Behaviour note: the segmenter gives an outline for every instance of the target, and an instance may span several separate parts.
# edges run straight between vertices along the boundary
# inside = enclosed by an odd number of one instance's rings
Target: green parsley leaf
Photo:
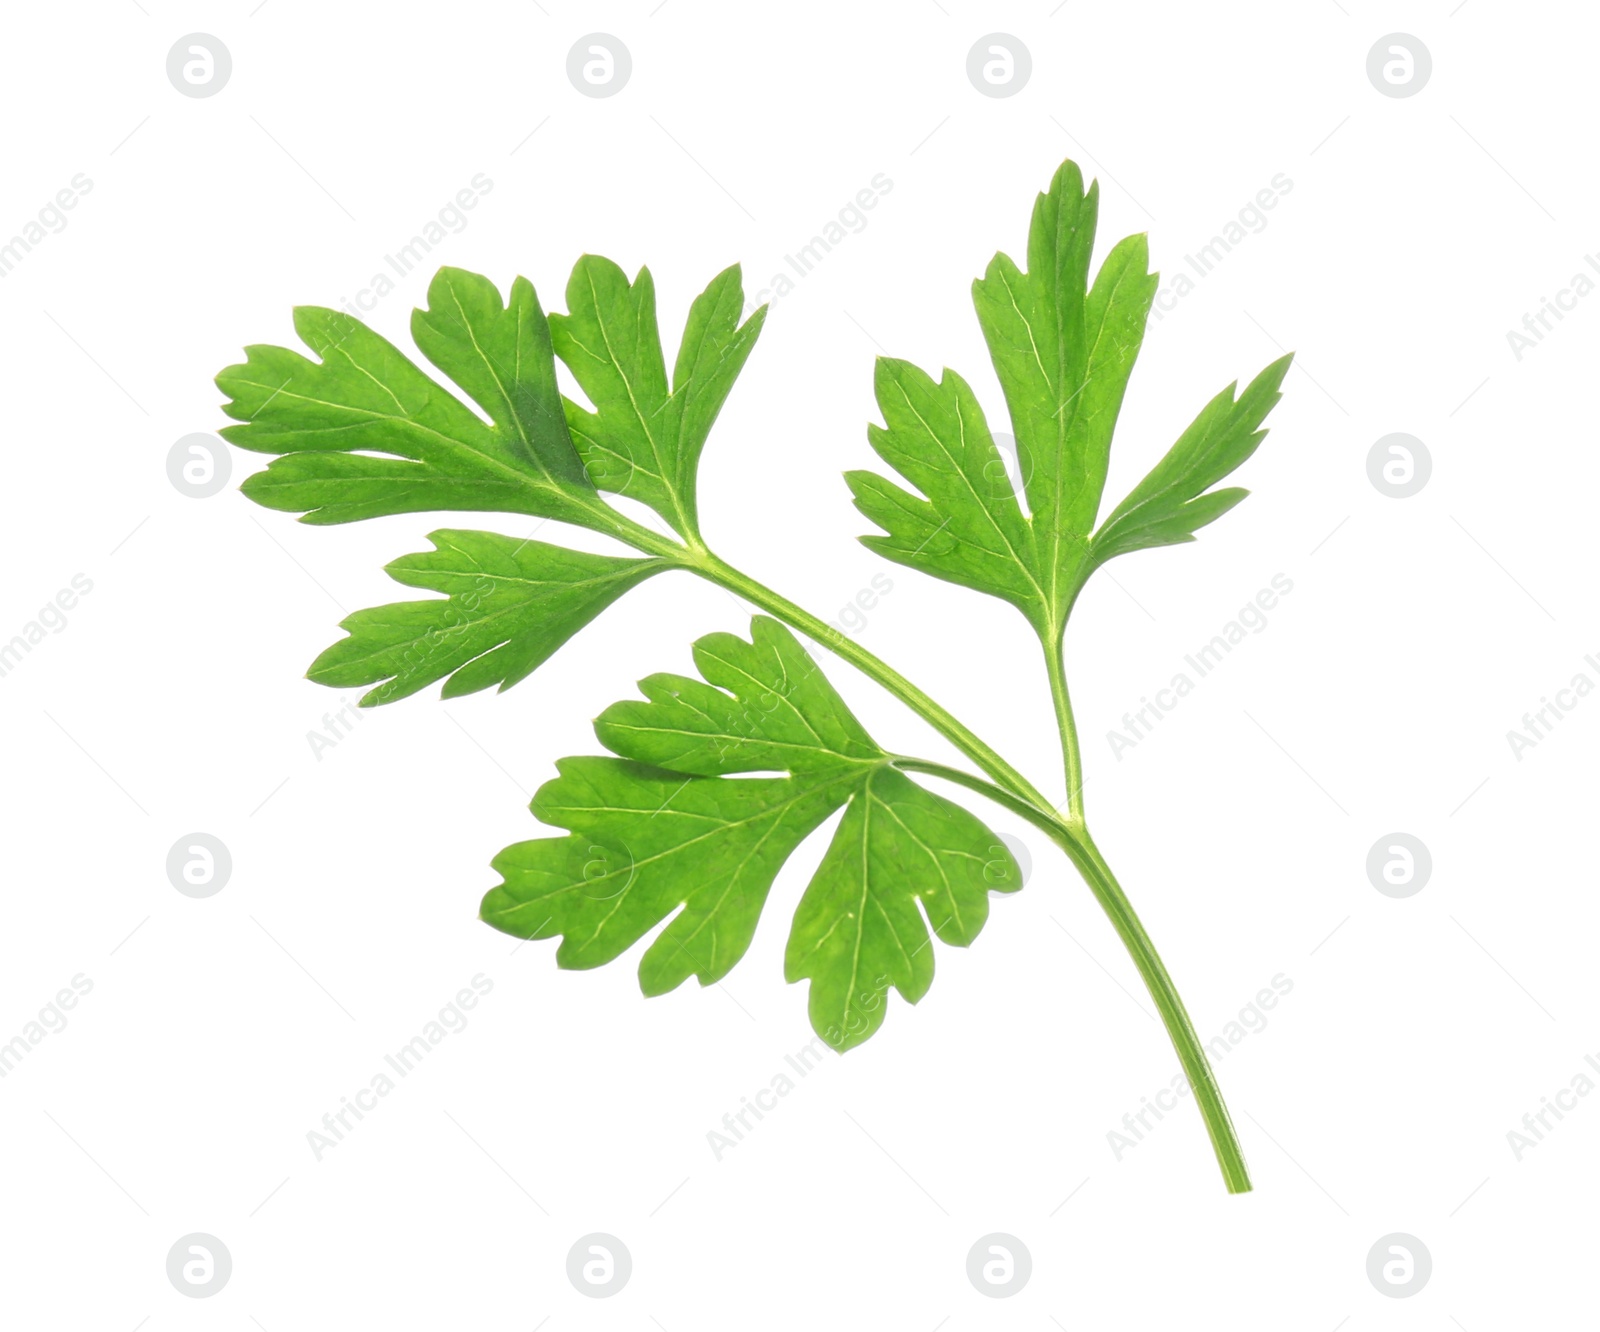
[[[891,984],[911,1004],[920,1000],[932,984],[934,963],[923,915],[944,943],[961,947],[973,942],[988,916],[988,891],[1012,891],[1021,885],[1020,870],[1004,845],[974,814],[915,783],[891,766],[872,769],[861,783],[796,913],[785,956],[785,976],[791,982],[810,977],[809,1013],[814,1029],[841,1050],[865,1040],[883,1024],[885,989]]]
[[[971,389],[957,373],[947,369],[938,383],[909,362],[880,356],[875,369],[876,396],[886,424],[868,426],[869,441],[880,457],[920,490],[924,499],[867,470],[845,473],[858,508],[889,535],[861,537],[864,545],[888,558],[1013,602],[1039,627],[1048,611],[1047,578],[1037,550],[1034,529],[1021,509],[1012,482]]]
[[[1232,472],[1253,454],[1268,432],[1260,425],[1281,397],[1280,387],[1292,361],[1292,353],[1268,365],[1236,400],[1237,382],[1220,392],[1204,409],[1164,457],[1104,522],[1091,543],[1091,559],[1095,565],[1132,550],[1193,541],[1195,531],[1221,516],[1247,496],[1248,491],[1235,487],[1214,491],[1208,489]]]
[[[459,383],[490,417],[490,424],[424,373],[393,345],[347,313],[303,306],[294,311],[295,330],[320,361],[285,348],[258,345],[246,348],[247,361],[223,370],[215,382],[229,398],[223,409],[239,422],[220,431],[231,443],[251,451],[283,455],[243,484],[243,493],[265,507],[303,514],[305,523],[332,524],[397,513],[467,510],[529,514],[609,530],[608,512],[585,474],[565,425],[546,322],[532,285],[519,277],[505,306],[487,279],[446,267],[429,286],[429,309],[414,312],[413,333],[425,356]]]
[[[1037,199],[1029,231],[1026,272],[1001,252],[973,285],[973,301],[1010,414],[1028,510],[1025,515],[985,419],[968,384],[949,369],[938,383],[903,361],[879,359],[875,388],[885,425],[869,427],[869,440],[878,455],[921,493],[917,495],[871,472],[846,473],[858,508],[887,534],[862,537],[864,544],[890,559],[1017,604],[1043,638],[1059,632],[1084,581],[1104,560],[1140,547],[1181,542],[1243,498],[1243,490],[1203,493],[1248,458],[1265,433],[1257,429],[1276,399],[1288,358],[1269,366],[1235,405],[1231,388],[1214,400],[1163,460],[1091,539],[1102,498],[1115,426],[1159,281],[1149,270],[1145,236],[1129,236],[1113,247],[1089,284],[1099,193],[1069,160]]]
[[[1076,164],[1063,164],[1047,192],[1037,198],[1029,233],[1026,274],[1005,254],[996,254],[983,278],[973,282],[974,303],[1011,416],[1027,496],[1047,568],[1055,568],[1060,586],[1070,585],[1101,500],[1115,424],[1159,280],[1148,271],[1147,243],[1141,234],[1124,239],[1108,255],[1090,291],[1086,289],[1097,219],[1098,184],[1086,191]]]
[[[669,386],[657,320],[654,282],[647,268],[630,284],[620,266],[600,256],[584,255],[575,266],[567,287],[568,314],[551,314],[549,324],[555,352],[569,368],[595,410],[566,400],[567,420],[590,476],[601,489],[626,495],[653,508],[683,537],[697,536],[696,475],[699,457],[711,428],[760,333],[767,307],[763,306],[741,325],[744,298],[738,264],[721,272],[692,304]]]
[[[667,992],[693,975],[704,985],[723,979],[747,950],[778,869],[805,837],[842,805],[847,811],[797,910],[785,958],[789,980],[811,979],[810,1014],[817,1033],[840,1051],[862,1042],[881,1025],[890,986],[914,1004],[932,983],[933,961],[924,912],[941,941],[962,947],[976,938],[987,916],[989,892],[1020,888],[1020,870],[1000,839],[963,808],[912,782],[868,735],[790,632],[775,620],[755,617],[750,641],[713,633],[694,644],[701,679],[663,674],[640,682],[646,700],[615,704],[596,723],[597,736],[618,758],[570,758],[534,797],[533,813],[569,835],[514,844],[493,861],[504,881],[483,899],[482,919],[507,932],[530,940],[562,936],[557,965],[580,969],[608,963],[667,920],[640,960],[640,983],[647,996]]]
[[[306,674],[317,683],[343,688],[384,681],[360,700],[366,706],[395,701],[449,675],[442,696],[455,697],[497,685],[503,691],[527,677],[573,635],[631,587],[669,566],[665,561],[602,556],[486,532],[443,530],[430,534],[434,551],[403,556],[385,569],[400,584],[448,594],[447,599],[404,602],[358,611],[340,623],[349,636],[322,652]]]

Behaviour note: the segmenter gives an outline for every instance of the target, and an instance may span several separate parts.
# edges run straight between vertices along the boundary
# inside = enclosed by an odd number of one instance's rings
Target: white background
[[[0,1042],[15,1036],[78,973],[94,989],[1,1083],[0,1324],[33,1329],[320,1328],[990,1328],[1489,1329],[1579,1322],[1589,1314],[1600,1097],[1588,1097],[1519,1161],[1506,1136],[1600,1051],[1593,824],[1598,695],[1518,762],[1505,735],[1600,649],[1592,586],[1593,381],[1600,299],[1585,301],[1519,362],[1505,337],[1600,244],[1591,144],[1597,20],[1578,6],[1499,3],[941,4],[356,4],[95,2],[9,7],[0,70],[6,142],[0,233],[12,235],[80,171],[93,189],[0,283],[0,356],[7,392],[0,639],[18,632],[77,573],[94,589],[0,684],[6,781]],[[651,671],[687,669],[693,637],[748,626],[744,607],[683,575],[636,590],[516,690],[443,704],[429,693],[373,712],[319,761],[306,738],[344,699],[301,678],[346,611],[407,597],[380,570],[443,523],[527,531],[525,519],[413,516],[321,529],[251,506],[234,489],[263,460],[236,452],[226,492],[191,500],[166,478],[173,441],[224,424],[212,376],[252,342],[292,343],[291,306],[347,300],[478,172],[493,191],[370,318],[401,345],[435,260],[534,283],[552,310],[584,250],[656,273],[669,356],[690,299],[725,263],[740,261],[753,291],[880,172],[894,184],[868,220],[777,305],[704,455],[705,534],[724,555],[827,618],[887,572],[863,637],[1052,792],[1061,782],[1042,664],[1024,621],[1003,604],[884,563],[863,548],[840,470],[867,465],[873,355],[957,367],[1005,424],[967,289],[997,247],[1021,255],[1031,199],[1067,155],[1102,180],[1101,244],[1148,229],[1154,265],[1170,276],[1281,172],[1294,189],[1148,336],[1119,429],[1107,499],[1131,487],[1214,392],[1291,348],[1300,352],[1266,444],[1238,477],[1254,495],[1192,545],[1123,558],[1089,587],[1068,634],[1068,663],[1087,754],[1089,817],[1208,1038],[1281,972],[1293,991],[1218,1067],[1259,1187],[1229,1198],[1189,1101],[1118,1161],[1106,1136],[1177,1070],[1131,965],[1071,868],[1039,837],[990,809],[992,825],[1030,842],[1035,872],[967,953],[940,948],[936,984],[915,1011],[896,998],[881,1034],[812,1074],[720,1162],[705,1136],[810,1041],[802,990],[781,980],[787,917],[821,845],[809,842],[780,878],[753,949],[722,987],[641,999],[630,957],[594,973],[557,972],[552,941],[520,947],[474,919],[497,850],[539,832],[525,805],[559,756],[596,750],[588,720]],[[495,987],[461,1030],[319,1162],[306,1137],[479,972]],[[1116,759],[1105,735],[1280,572],[1294,592],[1139,746]],[[949,760],[948,747],[884,694],[830,658],[828,674],[886,744]],[[585,1299],[565,1276],[567,1249],[594,1230],[627,1243],[634,1277],[614,1299]],[[195,1230],[226,1242],[234,1275],[214,1299],[188,1300],[166,1278],[167,1249]],[[1028,45],[1034,73],[1015,97],[980,97],[964,72],[968,48],[996,29]],[[628,45],[633,77],[612,99],[580,97],[564,73],[568,48],[596,30]],[[1012,1299],[988,1300],[966,1278],[967,1249],[996,1230],[1029,1246],[1034,1276]],[[1366,1278],[1368,1248],[1397,1230],[1426,1242],[1434,1276],[1415,1298],[1387,1299]],[[1433,78],[1414,98],[1380,97],[1364,71],[1374,41],[1399,30],[1428,45]],[[234,72],[216,97],[180,97],[164,73],[171,44],[197,30],[228,45]],[[1425,441],[1434,475],[1414,499],[1389,499],[1367,479],[1368,449],[1393,430]],[[1406,901],[1373,890],[1367,850],[1398,829],[1432,849],[1433,878]],[[173,891],[167,850],[195,830],[229,846],[233,877],[205,901]]]

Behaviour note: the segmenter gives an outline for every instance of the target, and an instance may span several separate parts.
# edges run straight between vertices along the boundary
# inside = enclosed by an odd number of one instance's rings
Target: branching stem
[[[663,557],[750,602],[855,666],[929,723],[986,774],[988,780],[945,764],[897,757],[896,766],[947,780],[982,794],[1044,831],[1072,860],[1120,937],[1157,1007],[1204,1120],[1229,1192],[1242,1193],[1252,1188],[1242,1149],[1201,1040],[1151,939],[1088,830],[1084,819],[1082,758],[1066,683],[1060,629],[1045,635],[1047,667],[1063,753],[1068,796],[1064,813],[989,745],[917,686],[860,644],[718,557],[695,538],[687,547],[625,519],[619,535],[640,550]]]

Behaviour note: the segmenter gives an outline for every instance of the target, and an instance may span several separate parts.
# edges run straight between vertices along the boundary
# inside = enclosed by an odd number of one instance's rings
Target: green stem
[[[902,770],[941,778],[981,794],[1038,828],[1058,844],[1063,844],[1062,839],[1073,835],[1073,831],[1054,814],[974,774],[936,762],[896,755],[892,765]]]
[[[768,612],[824,646],[873,679],[937,729],[1002,788],[1038,810],[1051,811],[1050,803],[1030,782],[978,736],[923,691],[853,639],[729,565],[708,550],[686,560],[684,566]]]
[[[1066,848],[1124,943],[1160,1013],[1202,1115],[1229,1193],[1249,1192],[1252,1186],[1242,1148],[1205,1050],[1173,982],[1142,923],[1086,828],[1080,828],[1073,847]]]
[[[894,766],[951,781],[988,797],[1041,829],[1065,851],[1079,870],[1127,949],[1158,1009],[1205,1122],[1226,1186],[1231,1193],[1249,1192],[1252,1187],[1242,1149],[1205,1050],[1173,982],[1145,928],[1088,831],[1077,821],[1066,821],[1024,803],[1010,793],[967,772],[932,762],[897,756]]]
[[[937,729],[993,781],[942,764],[897,757],[897,767],[940,777],[981,793],[1044,831],[1071,858],[1122,939],[1156,1005],[1199,1105],[1229,1192],[1248,1192],[1252,1186],[1237,1135],[1199,1037],[1152,941],[1087,829],[1083,816],[1081,755],[1065,680],[1059,632],[1046,637],[1051,690],[1062,739],[1068,789],[1068,813],[1064,818],[1027,779],[953,715],[873,653],[792,602],[727,564],[696,539],[686,547],[626,519],[619,535],[635,547],[668,560],[749,601],[830,650],[873,679]]]
[[[1063,630],[1057,627],[1044,637],[1046,661],[1052,699],[1061,736],[1069,813],[1072,820],[1081,826],[1084,822],[1082,758],[1065,677],[1062,646]]]
[[[1127,949],[1158,1009],[1200,1109],[1229,1192],[1248,1192],[1252,1187],[1242,1149],[1205,1050],[1175,986],[1145,928],[1087,828],[1082,797],[1082,757],[1064,672],[1063,633],[1058,629],[1044,639],[1052,697],[1060,731],[1068,791],[1069,818],[1063,830],[1069,834],[1062,846],[1074,861]]]

